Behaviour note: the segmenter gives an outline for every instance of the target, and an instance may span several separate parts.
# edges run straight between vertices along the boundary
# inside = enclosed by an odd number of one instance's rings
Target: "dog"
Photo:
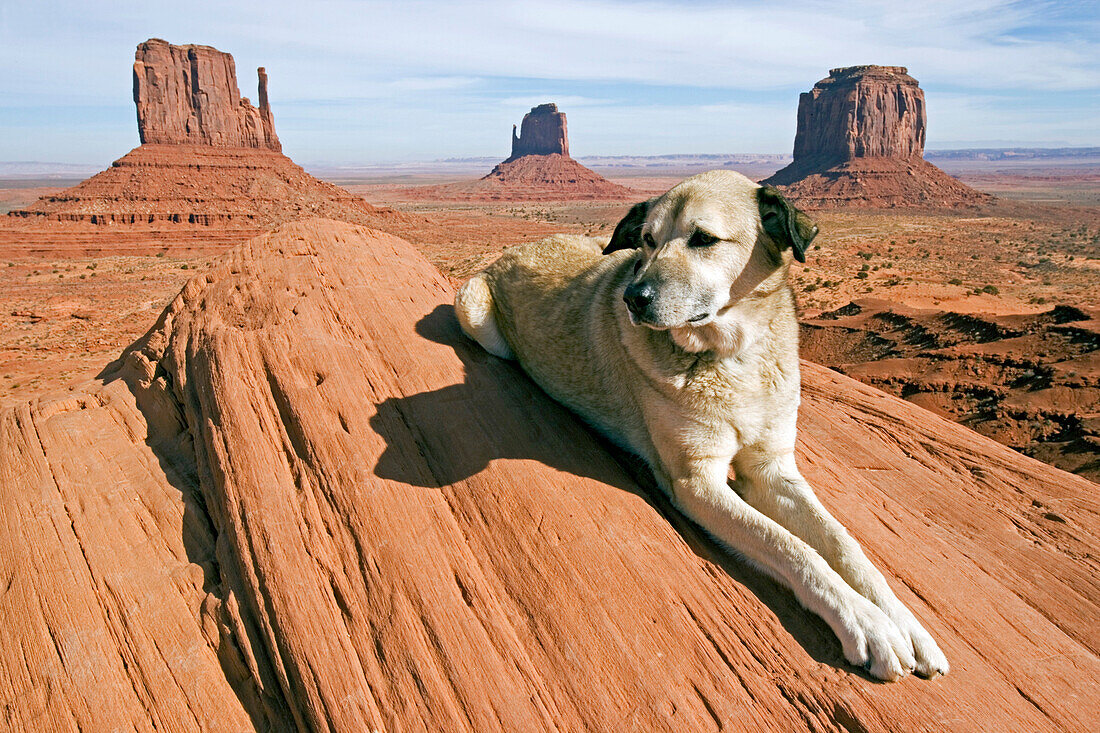
[[[897,680],[912,672],[928,678],[948,673],[949,664],[934,640],[896,596],[843,526],[824,508],[797,467],[794,454],[800,386],[795,298],[787,280],[791,258],[802,262],[818,229],[806,214],[790,204],[778,191],[731,171],[715,170],[688,178],[659,197],[632,206],[609,240],[562,234],[511,249],[458,289],[455,311],[464,332],[494,356],[515,360],[539,386],[614,442],[645,460],[674,505],[729,549],[791,589],[803,606],[822,617],[840,639],[846,660],[882,680]]]

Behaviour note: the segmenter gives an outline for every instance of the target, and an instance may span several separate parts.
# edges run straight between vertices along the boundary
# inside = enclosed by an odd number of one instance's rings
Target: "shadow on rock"
[[[671,524],[695,554],[717,566],[766,604],[796,641],[816,660],[873,679],[863,671],[846,664],[839,641],[822,619],[801,607],[792,593],[724,548],[673,506],[657,486],[645,462],[615,446],[545,394],[514,364],[489,355],[462,333],[450,305],[438,307],[418,322],[415,330],[422,338],[452,347],[465,366],[465,383],[398,398],[391,398],[378,405],[370,425],[388,444],[374,469],[376,476],[422,487],[439,488],[471,478],[496,460],[534,460],[566,473],[595,480],[639,496]]]

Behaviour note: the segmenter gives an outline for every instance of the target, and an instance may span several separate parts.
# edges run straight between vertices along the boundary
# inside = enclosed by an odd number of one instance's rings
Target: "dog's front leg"
[[[800,603],[826,620],[841,641],[846,659],[852,664],[867,668],[872,675],[882,680],[896,680],[911,671],[915,664],[910,645],[896,626],[879,607],[857,592],[811,547],[779,524],[752,507],[726,484],[729,459],[688,459],[669,471],[674,502],[680,510],[728,547],[792,589]]]
[[[787,529],[813,547],[849,585],[884,611],[909,640],[916,662],[915,672],[929,678],[949,672],[948,662],[936,643],[911,612],[895,595],[882,575],[867,558],[859,545],[819,501],[812,488],[798,470],[792,450],[775,455],[763,450],[744,449],[737,455],[734,465],[742,495],[749,504]]]

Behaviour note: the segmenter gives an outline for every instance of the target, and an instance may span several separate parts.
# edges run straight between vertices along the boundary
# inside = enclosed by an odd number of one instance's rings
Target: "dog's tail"
[[[464,332],[482,346],[486,351],[500,358],[515,360],[515,355],[502,335],[496,320],[493,304],[493,298],[488,282],[483,274],[478,274],[463,284],[457,292],[454,305],[457,317]]]

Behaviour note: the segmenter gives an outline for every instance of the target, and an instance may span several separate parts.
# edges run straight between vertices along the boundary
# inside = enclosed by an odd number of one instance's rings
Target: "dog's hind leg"
[[[916,662],[915,672],[929,678],[946,674],[949,670],[948,661],[934,640],[905,605],[894,594],[884,577],[866,556],[859,545],[819,501],[812,488],[798,470],[793,453],[785,451],[778,455],[769,455],[766,451],[746,449],[736,456],[734,465],[742,495],[749,504],[813,547],[850,586],[885,612],[910,642]]]
[[[498,357],[511,360],[516,357],[501,333],[495,317],[492,293],[483,274],[478,274],[462,285],[457,292],[454,305],[457,317],[464,332],[482,346],[486,351]]]

